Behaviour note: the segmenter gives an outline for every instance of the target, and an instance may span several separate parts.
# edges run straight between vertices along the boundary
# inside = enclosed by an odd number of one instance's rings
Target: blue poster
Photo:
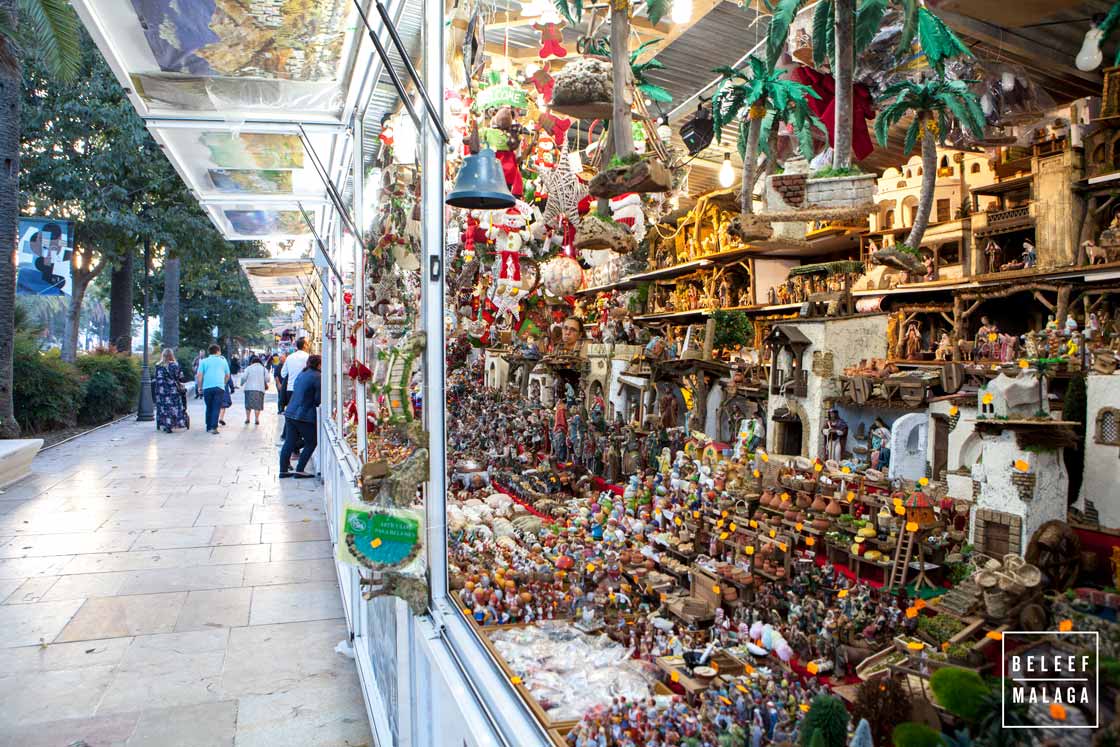
[[[18,225],[17,248],[17,293],[25,295],[54,296],[72,295],[71,263],[74,247],[74,225],[71,221],[41,218],[21,217]]]

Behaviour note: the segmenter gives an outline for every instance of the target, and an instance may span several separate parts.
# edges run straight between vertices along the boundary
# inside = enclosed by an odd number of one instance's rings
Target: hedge
[[[94,425],[108,421],[116,415],[131,412],[138,400],[140,385],[140,371],[138,362],[129,355],[99,350],[78,358],[76,364],[86,381],[85,395],[78,416],[80,423]]]
[[[14,341],[13,394],[15,417],[22,430],[29,432],[38,432],[73,427],[76,423],[79,410],[83,402],[84,386],[77,368],[61,360],[57,351],[41,352],[34,338],[17,334]]]

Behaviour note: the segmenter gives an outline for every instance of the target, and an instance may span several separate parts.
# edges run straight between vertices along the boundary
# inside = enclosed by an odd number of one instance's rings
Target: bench
[[[30,474],[32,461],[42,447],[44,442],[42,439],[13,439],[11,440],[0,440],[0,488],[6,487]]]

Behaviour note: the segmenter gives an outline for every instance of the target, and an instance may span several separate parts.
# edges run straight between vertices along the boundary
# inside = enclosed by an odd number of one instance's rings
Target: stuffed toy
[[[501,106],[493,113],[488,127],[482,129],[480,134],[485,145],[493,150],[502,167],[507,186],[515,197],[521,198],[524,193],[524,186],[517,155],[522,128],[515,118],[513,106]]]

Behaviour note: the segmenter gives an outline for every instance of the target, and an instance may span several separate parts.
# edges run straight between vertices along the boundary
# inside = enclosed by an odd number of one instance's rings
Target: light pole
[[[154,404],[152,394],[152,384],[149,367],[149,334],[148,323],[150,260],[150,239],[146,238],[144,249],[144,280],[143,313],[143,355],[141,365],[140,390],[137,417],[137,421],[154,421]]]

